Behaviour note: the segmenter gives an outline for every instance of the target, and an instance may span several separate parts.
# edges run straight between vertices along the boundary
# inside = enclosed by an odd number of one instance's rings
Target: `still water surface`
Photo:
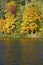
[[[4,39],[0,39],[0,65],[43,65],[43,40],[41,39],[14,39],[6,38],[2,38]]]

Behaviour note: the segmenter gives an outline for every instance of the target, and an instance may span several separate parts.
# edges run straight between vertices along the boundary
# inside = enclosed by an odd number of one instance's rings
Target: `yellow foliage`
[[[32,21],[40,20],[41,17],[40,17],[37,7],[27,7],[24,11],[23,17],[23,21],[34,22]]]
[[[35,23],[31,23],[29,26],[31,31],[34,30],[36,30],[38,27],[39,26]]]
[[[11,33],[13,29],[15,29],[16,26],[17,17],[15,18],[14,15],[8,12],[5,14],[6,16],[5,16],[5,25],[4,25],[5,30],[7,33]],[[7,13],[8,15],[6,15]],[[8,14],[9,13],[9,14]]]
[[[39,28],[38,22],[40,24],[39,22],[41,18],[42,13],[41,15],[40,12],[41,11],[37,9],[39,8],[35,6],[31,6],[29,7],[27,6],[24,11],[23,16],[22,22],[21,25],[20,33],[22,34],[29,33],[30,30],[31,32],[35,30],[38,30]],[[37,23],[37,24],[36,25],[36,23]]]
[[[10,1],[7,5],[7,7],[12,6],[16,6],[16,5],[15,1]]]

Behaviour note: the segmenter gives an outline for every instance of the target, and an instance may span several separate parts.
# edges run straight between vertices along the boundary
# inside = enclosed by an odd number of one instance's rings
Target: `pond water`
[[[1,39],[0,40],[0,65],[43,65],[43,40],[41,39],[34,39],[36,38],[32,39],[15,39],[7,38],[3,38]]]

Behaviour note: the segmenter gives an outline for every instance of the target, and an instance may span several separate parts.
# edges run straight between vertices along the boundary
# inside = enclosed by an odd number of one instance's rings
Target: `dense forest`
[[[27,37],[35,36],[36,37],[41,35],[42,37],[43,31],[43,0],[0,0],[0,36],[6,36],[10,37],[8,36],[15,37],[24,37],[29,38]]]

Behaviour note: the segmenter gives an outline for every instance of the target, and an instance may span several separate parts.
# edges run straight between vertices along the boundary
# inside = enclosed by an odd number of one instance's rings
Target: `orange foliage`
[[[0,19],[0,32],[2,32],[4,28],[4,20],[2,19]]]

